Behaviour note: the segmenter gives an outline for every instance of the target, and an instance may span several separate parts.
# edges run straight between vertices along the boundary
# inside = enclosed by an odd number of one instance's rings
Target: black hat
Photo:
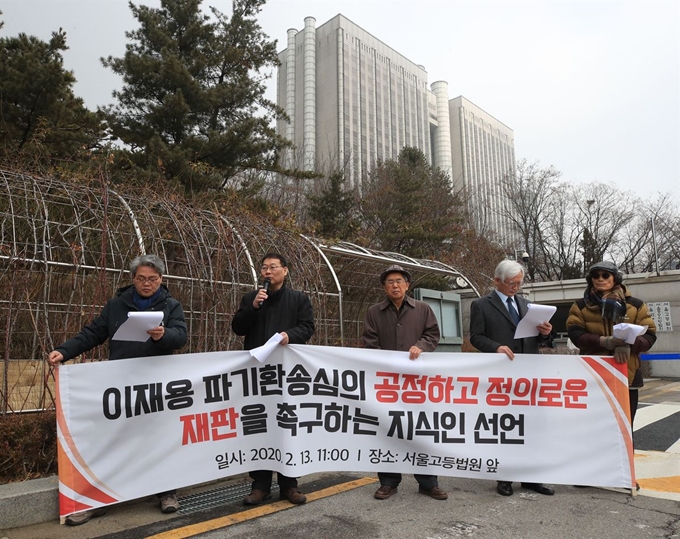
[[[398,265],[392,265],[382,272],[380,276],[380,281],[381,285],[384,285],[387,277],[390,273],[398,272],[402,274],[407,282],[411,282],[411,274],[400,266]]]

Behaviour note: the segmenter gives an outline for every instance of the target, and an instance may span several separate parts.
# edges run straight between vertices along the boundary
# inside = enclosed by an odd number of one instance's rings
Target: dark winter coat
[[[539,354],[539,348],[546,346],[551,347],[552,343],[551,337],[541,335],[519,339],[514,338],[517,327],[508,310],[495,290],[489,294],[472,302],[470,314],[470,342],[479,351],[485,353],[496,353],[499,346],[508,346],[514,353],[529,354]],[[514,300],[517,306],[520,319],[524,317],[528,310],[529,301],[519,295],[515,295]]]
[[[244,343],[244,349],[249,350],[262,346],[276,333],[285,332],[289,338],[289,344],[304,344],[311,338],[315,331],[312,307],[310,300],[304,293],[289,288],[284,285],[275,292],[269,291],[266,301],[257,310],[253,306],[253,302],[258,291],[254,290],[244,295],[241,301],[239,308],[232,321],[232,329],[238,336],[245,336]]]
[[[138,342],[114,340],[109,342],[109,360],[168,355],[185,345],[187,341],[187,331],[183,309],[179,301],[173,298],[165,286],[161,284],[160,293],[146,311],[164,311],[163,322],[166,331],[158,342],[150,338],[145,342]],[[118,329],[127,319],[130,311],[139,311],[133,301],[134,285],[118,289],[116,296],[107,302],[100,315],[87,325],[75,336],[56,348],[63,356],[65,361],[78,356],[102,344],[112,337]]]

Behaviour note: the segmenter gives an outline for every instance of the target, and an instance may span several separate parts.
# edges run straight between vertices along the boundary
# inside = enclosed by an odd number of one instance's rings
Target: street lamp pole
[[[658,255],[656,239],[655,228],[655,215],[651,219],[651,227],[653,246],[655,261],[656,275],[658,276],[660,275]]]

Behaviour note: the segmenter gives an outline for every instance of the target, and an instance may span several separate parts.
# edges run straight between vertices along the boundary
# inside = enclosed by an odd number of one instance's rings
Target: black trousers
[[[379,472],[378,475],[381,485],[395,487],[399,485],[403,475],[399,473],[389,473]],[[436,475],[430,475],[414,474],[414,476],[421,488],[428,490],[438,486],[438,479]]]
[[[252,490],[259,490],[270,493],[273,475],[273,471],[269,470],[256,470],[249,473],[250,476],[253,481],[252,486]],[[277,480],[281,492],[285,492],[291,488],[297,488],[297,478],[289,477],[277,472]]]
[[[637,411],[638,405],[639,392],[638,389],[629,389],[629,400],[630,404],[631,422],[631,427]]]

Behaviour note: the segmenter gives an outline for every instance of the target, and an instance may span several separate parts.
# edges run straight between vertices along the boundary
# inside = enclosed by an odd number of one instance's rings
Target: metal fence
[[[103,181],[75,183],[0,170],[0,326],[4,330],[1,343],[0,413],[50,408],[54,406],[54,377],[44,359],[53,348],[75,334],[97,315],[116,289],[131,282],[127,269],[134,256],[154,252],[165,261],[167,271],[163,281],[185,309],[189,340],[182,353],[240,349],[242,340],[231,332],[230,322],[244,293],[257,287],[260,257],[270,251],[280,252],[289,260],[289,286],[306,292],[312,300],[317,328],[312,344],[357,346],[366,307],[383,298],[377,275],[388,265],[396,262],[410,269],[415,281],[435,273],[459,283],[466,278],[453,268],[434,261],[416,260],[393,253],[384,253],[345,243],[325,242],[293,231],[249,213],[218,209],[211,211],[195,208],[181,196],[143,188],[121,191]],[[98,361],[109,356],[106,344],[82,355],[77,361]]]

